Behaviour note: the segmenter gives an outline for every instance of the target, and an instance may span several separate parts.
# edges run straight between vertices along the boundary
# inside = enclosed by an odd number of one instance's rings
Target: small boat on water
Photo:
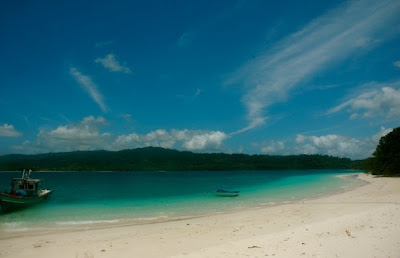
[[[217,190],[213,193],[218,196],[229,197],[235,197],[239,195],[240,193],[240,191],[231,191],[220,189]]]
[[[13,178],[11,181],[11,190],[8,192],[7,190],[0,194],[0,205],[3,212],[6,212],[23,208],[31,206],[37,204],[41,203],[51,196],[53,190],[46,189],[42,189],[42,184],[43,180],[37,179],[29,178],[31,171],[29,169],[29,173],[24,171],[21,178]]]

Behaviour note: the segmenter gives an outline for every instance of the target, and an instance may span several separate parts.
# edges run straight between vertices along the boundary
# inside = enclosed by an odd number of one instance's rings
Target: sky
[[[280,155],[315,154],[361,159],[372,155],[381,137],[400,125],[400,0],[319,1],[315,0],[295,1],[246,0],[196,1],[179,0],[119,1],[95,1],[5,0],[0,2],[0,154],[32,154],[81,150],[109,150],[114,151],[152,146],[204,153],[213,152]]]

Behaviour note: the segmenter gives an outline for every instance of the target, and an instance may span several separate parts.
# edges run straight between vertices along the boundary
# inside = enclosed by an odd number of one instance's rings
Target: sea
[[[55,190],[50,199],[43,203],[29,208],[8,213],[0,212],[0,234],[38,230],[91,227],[110,225],[121,223],[132,224],[140,224],[194,217],[205,216],[212,214],[233,212],[243,210],[282,204],[346,191],[367,184],[356,177],[362,171],[338,170],[284,170],[272,171],[217,171],[135,172],[32,172],[31,177],[44,179],[44,187]],[[11,178],[20,177],[22,173],[12,172],[0,172],[0,190],[9,189]],[[241,191],[238,197],[222,197],[212,194],[217,189]]]

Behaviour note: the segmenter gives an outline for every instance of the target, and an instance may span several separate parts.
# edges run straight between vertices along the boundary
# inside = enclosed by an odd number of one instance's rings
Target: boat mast
[[[25,171],[25,170],[24,168],[22,178],[25,179],[29,179],[29,177],[32,171],[30,168],[29,173]]]

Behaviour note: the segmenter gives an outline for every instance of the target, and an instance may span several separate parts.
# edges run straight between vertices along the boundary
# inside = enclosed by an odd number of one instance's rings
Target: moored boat
[[[217,190],[213,193],[218,196],[229,197],[235,197],[239,195],[240,193],[240,191],[231,191],[220,189]]]
[[[8,193],[7,189],[4,193],[0,193],[0,205],[3,212],[6,212],[27,207],[37,204],[41,203],[51,196],[53,190],[45,189],[42,188],[42,184],[43,180],[37,179],[29,178],[31,171],[30,169],[29,173],[24,171],[21,178],[13,178],[11,181],[11,189]]]

